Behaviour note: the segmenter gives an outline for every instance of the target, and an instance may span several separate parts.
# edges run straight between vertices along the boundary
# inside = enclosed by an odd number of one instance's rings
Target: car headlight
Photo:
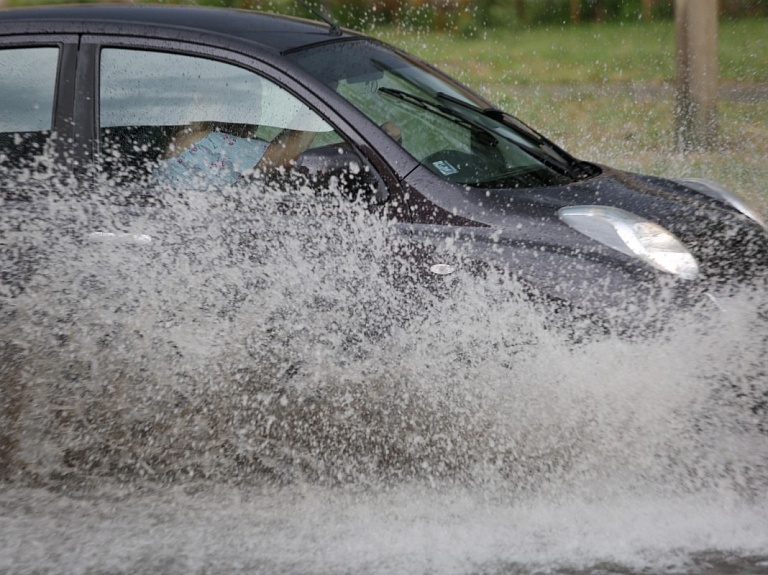
[[[558,212],[559,217],[572,228],[597,241],[618,251],[641,260],[658,269],[688,280],[696,278],[699,270],[697,261],[684,245],[670,232],[661,226],[632,213],[613,207],[590,205],[592,206],[573,206],[561,208]]]
[[[683,179],[675,179],[674,181],[703,194],[707,196],[721,201],[731,206],[763,227],[767,229],[765,223],[760,216],[756,212],[746,204],[742,198],[718,184],[704,179],[692,178],[685,178]]]

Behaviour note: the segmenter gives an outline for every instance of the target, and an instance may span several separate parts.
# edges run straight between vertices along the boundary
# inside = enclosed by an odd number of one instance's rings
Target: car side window
[[[59,48],[55,47],[0,48],[0,142],[0,166],[3,171],[14,168],[25,167],[45,153],[45,145],[51,137],[56,83],[59,55]]]
[[[293,95],[265,77],[234,65],[211,59],[168,52],[114,48],[103,48],[100,60],[99,108],[101,165],[108,177],[118,180],[136,180],[190,189],[206,189],[231,185],[246,177],[264,172],[300,168],[304,157],[315,157],[321,149],[347,146],[339,134],[315,112]]]

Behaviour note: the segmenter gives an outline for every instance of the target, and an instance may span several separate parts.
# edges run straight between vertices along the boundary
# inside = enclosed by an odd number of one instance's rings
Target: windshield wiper
[[[571,159],[569,155],[549,142],[548,140],[514,117],[497,108],[491,107],[483,108],[450,95],[443,92],[437,92],[436,97],[467,108],[499,122],[511,128],[519,134],[532,141],[538,149],[571,169],[580,169],[578,160]]]
[[[538,145],[544,144],[550,147],[548,141],[542,136],[516,118],[495,107],[490,107],[484,108],[450,95],[443,92],[436,92],[436,98],[447,101],[461,106],[465,108],[488,117],[514,129],[518,133],[529,138]]]
[[[487,129],[479,124],[471,120],[462,114],[451,108],[429,100],[425,98],[398,89],[385,87],[379,87],[378,91],[399,99],[406,101],[423,109],[440,112],[443,116],[452,121],[464,124],[468,126],[487,131]]]
[[[567,155],[559,153],[548,141],[528,128],[524,130],[513,124],[509,124],[505,120],[513,117],[499,110],[500,118],[491,118],[509,127],[531,140],[532,146],[520,147],[546,165],[555,166],[574,177],[578,177],[574,172],[581,172],[580,164],[577,160],[569,161]],[[495,140],[497,135],[492,130],[480,123],[472,120],[463,114],[452,108],[429,100],[425,98],[397,89],[385,87],[380,87],[378,91],[405,101],[424,109],[438,112],[444,117],[456,123],[460,123],[486,134]],[[436,94],[450,101],[456,101],[467,108],[482,113],[484,110],[440,92]]]
[[[489,107],[483,108],[474,104],[443,92],[437,92],[435,95],[438,99],[447,101],[461,106],[481,114],[492,118],[501,121],[504,115],[503,111],[494,107]]]
[[[519,134],[531,140],[539,150],[568,167],[571,172],[575,170],[580,173],[588,175],[592,173],[585,169],[580,161],[572,157],[563,150],[550,142],[534,130],[513,116],[495,107],[484,108],[443,92],[437,92],[436,97],[441,100],[445,100],[486,116],[511,128]]]

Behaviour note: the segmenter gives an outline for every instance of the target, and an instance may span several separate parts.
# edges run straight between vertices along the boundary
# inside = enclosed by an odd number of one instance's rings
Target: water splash
[[[11,565],[34,565],[35,554],[18,539],[30,534],[18,499],[39,509],[34,525],[52,521],[46,533],[65,562],[86,572],[90,567],[201,571],[213,560],[222,570],[245,571],[256,565],[273,565],[277,572],[335,572],[343,568],[379,572],[508,572],[613,563],[634,569],[689,565],[698,551],[757,552],[766,548],[768,429],[764,351],[768,337],[764,295],[744,294],[726,303],[727,313],[672,321],[668,329],[640,342],[610,336],[584,344],[546,326],[551,322],[514,282],[502,276],[447,278],[422,286],[423,269],[404,256],[412,246],[365,206],[302,189],[168,195],[128,202],[113,187],[98,190],[105,201],[82,201],[65,185],[30,202],[5,201],[1,217],[3,268],[1,338],[3,401],[0,453],[8,486],[0,504],[7,510],[0,531]],[[30,489],[30,484],[78,494],[97,507]],[[115,505],[124,510],[125,520],[107,527],[98,510]],[[89,541],[86,555],[71,555],[64,541],[81,535]],[[100,564],[99,549],[120,538],[120,549]],[[164,535],[150,543],[142,533],[159,528]],[[622,533],[621,546],[604,544],[616,532]],[[205,552],[184,541],[209,541]]]

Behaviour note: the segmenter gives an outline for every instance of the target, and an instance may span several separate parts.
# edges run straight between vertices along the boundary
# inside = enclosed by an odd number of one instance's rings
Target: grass
[[[465,74],[482,82],[501,82],[519,85],[581,84],[586,82],[671,81],[674,77],[674,24],[671,20],[649,23],[584,25],[514,30],[491,30],[466,38],[451,34],[383,29],[373,32],[383,39],[393,42],[441,67]],[[719,28],[719,61],[721,78],[726,81],[768,82],[768,19],[744,19],[721,22]]]
[[[522,30],[494,30],[469,38],[442,33],[379,29],[373,34],[433,63],[494,102],[532,125],[578,156],[626,169],[671,176],[699,176],[719,181],[751,201],[764,215],[768,215],[768,18],[720,22],[718,54],[721,95],[718,104],[719,143],[714,151],[682,155],[675,152],[674,117],[674,23],[670,22],[570,26],[559,28]]]

